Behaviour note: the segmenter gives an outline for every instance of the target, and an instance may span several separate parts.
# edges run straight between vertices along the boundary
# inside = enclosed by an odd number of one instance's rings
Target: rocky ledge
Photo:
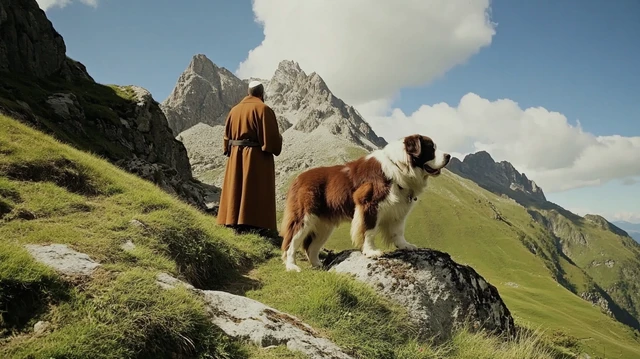
[[[496,334],[514,335],[515,331],[514,321],[508,309],[502,300],[496,288],[488,282],[471,267],[455,263],[447,253],[428,249],[419,249],[415,251],[399,250],[387,253],[376,259],[370,259],[363,256],[360,251],[348,250],[335,254],[331,253],[324,259],[324,267],[328,270],[351,275],[375,289],[379,294],[396,302],[408,309],[409,314],[416,324],[421,338],[441,343],[451,338],[457,328],[466,325],[472,330],[483,329]]]

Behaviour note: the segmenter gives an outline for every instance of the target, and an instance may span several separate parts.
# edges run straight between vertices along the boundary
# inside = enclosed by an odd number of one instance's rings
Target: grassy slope
[[[302,358],[282,347],[267,352],[247,344],[230,340],[208,322],[202,301],[180,288],[167,292],[155,284],[154,276],[162,270],[204,288],[242,287],[246,282],[235,276],[253,265],[268,261],[257,270],[262,276],[263,291],[253,296],[275,304],[277,308],[300,313],[323,332],[358,357],[436,358],[446,353],[448,357],[513,357],[524,351],[530,358],[551,358],[551,346],[537,335],[527,335],[519,341],[507,343],[462,331],[448,348],[431,349],[412,340],[405,311],[375,295],[372,290],[346,277],[318,272],[284,278],[277,258],[269,260],[274,251],[265,241],[253,236],[237,236],[213,224],[213,219],[171,197],[154,186],[91,155],[76,150],[4,116],[0,116],[0,197],[3,205],[0,218],[0,295],[0,357],[16,358],[85,357],[99,358],[168,357],[172,353],[201,357],[230,358]],[[102,263],[92,280],[74,285],[62,279],[49,268],[35,262],[22,246],[26,244],[64,243]],[[33,335],[32,326],[38,320],[51,321],[53,331],[43,335]],[[302,296],[291,296],[291,280],[307,287]],[[137,246],[132,252],[124,251],[120,246],[129,240]],[[144,223],[143,228],[129,223],[134,219]],[[312,277],[318,281],[313,284],[307,280]]]
[[[37,358],[61,357],[124,358],[136,355],[151,356],[160,353],[179,352],[204,355],[243,357],[252,348],[228,341],[208,321],[200,299],[180,289],[165,291],[155,284],[153,275],[162,270],[206,288],[216,288],[233,279],[233,275],[247,265],[267,258],[271,248],[255,236],[237,237],[225,229],[214,226],[212,219],[171,197],[150,183],[139,179],[97,158],[63,145],[4,116],[0,116],[0,196],[5,205],[0,224],[0,307],[3,311],[0,322],[1,357],[27,358],[30,353]],[[64,243],[104,264],[92,281],[72,287],[47,268],[35,262],[21,246],[27,243]],[[38,320],[49,320],[56,329],[49,335],[34,337],[29,329]],[[120,245],[129,239],[138,247],[131,253],[121,250]],[[148,226],[144,228],[128,223],[135,218]]]
[[[447,251],[458,262],[470,265],[498,288],[507,305],[518,322],[567,334],[576,339],[585,350],[593,355],[605,355],[609,358],[636,358],[640,356],[640,343],[638,333],[612,319],[558,283],[554,278],[564,281],[566,285],[579,292],[593,287],[593,280],[584,271],[557,254],[557,250],[551,246],[544,229],[534,222],[525,209],[511,200],[497,196],[481,188],[472,182],[446,171],[441,177],[432,180],[426,194],[421,199],[407,221],[406,234],[407,240],[417,245]],[[334,233],[327,245],[328,249],[339,250],[351,248],[348,224],[343,224]],[[265,300],[261,293],[268,289],[261,289],[249,294]],[[492,206],[499,212],[504,221],[497,220]],[[537,254],[532,253],[527,247],[535,248]]]
[[[558,358],[554,345],[538,334],[526,334],[517,341],[506,342],[462,331],[447,348],[432,349],[413,340],[405,311],[375,295],[371,289],[347,277],[324,272],[284,273],[277,257],[269,259],[276,251],[256,236],[236,236],[226,229],[215,226],[213,219],[178,201],[148,182],[139,179],[94,156],[76,150],[4,116],[0,116],[0,251],[0,357],[17,358],[95,358],[166,357],[177,354],[206,358],[301,358],[283,347],[265,351],[248,344],[230,340],[208,321],[201,300],[180,288],[167,292],[155,284],[153,277],[162,270],[204,288],[241,288],[247,284],[255,289],[248,294],[280,308],[297,314],[358,357],[377,358],[469,358]],[[64,243],[102,263],[91,281],[70,284],[48,268],[35,262],[22,246],[26,244]],[[38,320],[50,321],[53,331],[35,336],[31,328]],[[259,283],[248,283],[237,275],[253,266]],[[137,246],[131,253],[119,246],[130,240]],[[145,226],[131,224],[134,218]]]
[[[625,307],[637,318],[640,314],[640,283],[638,279],[640,275],[640,246],[632,238],[619,236],[612,232],[601,228],[596,224],[582,218],[576,219],[577,223],[573,223],[570,219],[554,213],[547,216],[553,215],[560,232],[570,237],[572,231],[582,233],[587,243],[586,245],[571,241],[567,241],[568,252],[577,265],[582,268],[603,288],[607,289],[615,301]],[[608,260],[612,260],[611,265],[607,265]]]

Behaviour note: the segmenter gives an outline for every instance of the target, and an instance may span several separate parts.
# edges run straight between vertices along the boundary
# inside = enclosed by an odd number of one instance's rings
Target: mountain
[[[293,174],[310,167],[344,161],[356,154],[362,154],[385,145],[385,139],[376,135],[370,126],[353,107],[333,95],[323,79],[316,73],[306,74],[296,62],[285,60],[280,62],[272,78],[268,80],[261,79],[265,86],[265,101],[275,111],[283,139],[283,152],[276,159],[276,172],[278,195],[277,202],[279,207],[284,203],[285,188]],[[249,79],[241,80],[225,69],[217,66],[202,54],[193,57],[185,72],[180,75],[176,87],[163,103],[162,108],[175,132],[182,131],[175,137],[184,144],[188,152],[194,175],[200,180],[217,186],[221,185],[226,158],[222,153],[222,134],[224,121],[230,108],[246,95]]]
[[[489,190],[523,202],[529,201],[540,202],[545,202],[546,198],[541,188],[537,186],[535,182],[528,179],[524,173],[520,174],[508,161],[495,162],[489,153],[485,151],[481,151],[465,156],[463,161],[453,157],[447,168],[451,171],[465,178],[472,178],[477,183]]]
[[[640,223],[633,223],[626,221],[614,221],[613,224],[625,231],[633,238],[637,241],[640,242]]]
[[[434,179],[407,220],[406,235],[416,245],[442,251],[423,263],[435,264],[432,277],[415,282],[413,269],[391,264],[404,256],[396,251],[377,264],[391,274],[383,285],[373,286],[336,272],[310,270],[302,259],[303,272],[293,276],[284,272],[277,248],[255,235],[236,235],[184,201],[197,205],[201,199],[191,198],[185,188],[198,183],[189,178],[184,145],[176,140],[152,95],[140,87],[95,84],[81,64],[61,55],[63,41],[33,0],[1,0],[0,9],[0,109],[9,116],[0,115],[0,247],[0,358],[86,357],[91,358],[165,357],[300,358],[293,350],[318,348],[315,343],[334,343],[354,358],[427,358],[443,356],[477,358],[640,358],[639,333],[611,318],[607,296],[582,298],[570,288],[599,290],[591,277],[563,254],[548,227],[533,219],[534,213],[506,196],[499,196],[449,171]],[[510,340],[477,331],[475,326],[459,329],[443,349],[416,338],[411,316],[422,316],[433,303],[438,327],[460,317],[460,302],[468,309],[490,305],[499,295],[513,315],[518,337]],[[285,119],[288,157],[277,167],[291,174],[316,163],[340,162],[368,152],[349,137],[332,132],[331,126],[293,129],[294,124]],[[348,223],[338,228],[327,244],[329,250],[351,249]],[[418,312],[379,293],[405,294],[410,303],[418,301],[412,290],[426,294]],[[595,216],[583,225],[591,230],[585,240],[602,229],[603,222]],[[624,252],[602,265],[618,269]],[[456,299],[454,293],[489,293]],[[359,136],[367,136],[365,127],[349,129]],[[452,268],[463,277],[446,275]],[[329,252],[326,258],[345,256]],[[202,128],[220,129],[201,123]],[[616,237],[608,237],[615,248]],[[542,326],[545,332],[529,329]]]
[[[554,253],[554,257],[561,257],[576,265],[588,275],[594,285],[578,286],[565,278],[560,278],[559,282],[583,298],[598,305],[622,322],[640,330],[640,245],[631,238],[628,233],[611,223],[601,216],[590,214],[581,217],[551,202],[547,201],[541,188],[518,171],[507,161],[496,163],[487,152],[481,151],[467,156],[461,161],[457,158],[453,158],[448,169],[459,176],[472,180],[485,189],[498,195],[513,199],[527,210],[533,219],[544,227],[548,233],[548,245]]]
[[[203,123],[211,125],[223,125],[229,110],[245,96],[247,91],[247,85],[226,69],[217,66],[203,55],[199,54],[194,56],[185,71],[180,75],[174,88],[170,95],[161,103],[161,107],[167,118],[169,126],[173,132],[174,136],[187,129],[199,123]]]
[[[55,136],[60,140],[101,156],[129,171],[154,182],[164,189],[203,210],[215,210],[219,189],[194,180],[187,152],[182,143],[175,139],[158,104],[147,90],[137,86],[102,85],[95,82],[82,64],[66,56],[66,47],[63,39],[34,0],[2,0],[0,7],[0,111]]]

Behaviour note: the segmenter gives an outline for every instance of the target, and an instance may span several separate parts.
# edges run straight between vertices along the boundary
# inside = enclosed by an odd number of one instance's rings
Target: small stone
[[[40,335],[45,333],[50,327],[50,323],[46,321],[39,321],[34,325],[33,330],[35,335]]]
[[[96,268],[101,265],[91,259],[87,254],[81,253],[71,249],[65,245],[61,244],[52,244],[47,246],[37,245],[24,245],[29,252],[37,261],[49,266],[62,273],[68,275],[90,276]]]
[[[121,245],[121,248],[126,251],[131,251],[135,249],[136,247],[134,243],[130,240],[127,240],[126,242]]]

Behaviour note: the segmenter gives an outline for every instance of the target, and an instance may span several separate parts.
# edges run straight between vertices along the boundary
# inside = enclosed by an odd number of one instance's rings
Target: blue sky
[[[409,115],[423,105],[444,102],[455,108],[465,94],[472,92],[487,100],[510,99],[523,108],[540,106],[564,114],[573,126],[578,119],[584,131],[597,135],[640,136],[640,13],[640,1],[632,0],[601,1],[589,0],[558,1],[546,0],[526,1],[496,0],[491,2],[491,19],[497,24],[491,44],[427,85],[401,88],[393,106]],[[255,22],[251,0],[222,1],[202,0],[181,1],[169,0],[99,0],[96,8],[75,2],[61,8],[54,7],[47,10],[47,15],[65,39],[69,56],[84,63],[93,77],[101,83],[135,84],[148,88],[159,102],[166,98],[194,54],[204,53],[217,64],[234,71],[264,39],[263,28]],[[550,200],[580,212],[600,212],[611,219],[623,212],[640,215],[640,184],[628,178],[625,184],[615,179],[605,185],[548,194]]]

